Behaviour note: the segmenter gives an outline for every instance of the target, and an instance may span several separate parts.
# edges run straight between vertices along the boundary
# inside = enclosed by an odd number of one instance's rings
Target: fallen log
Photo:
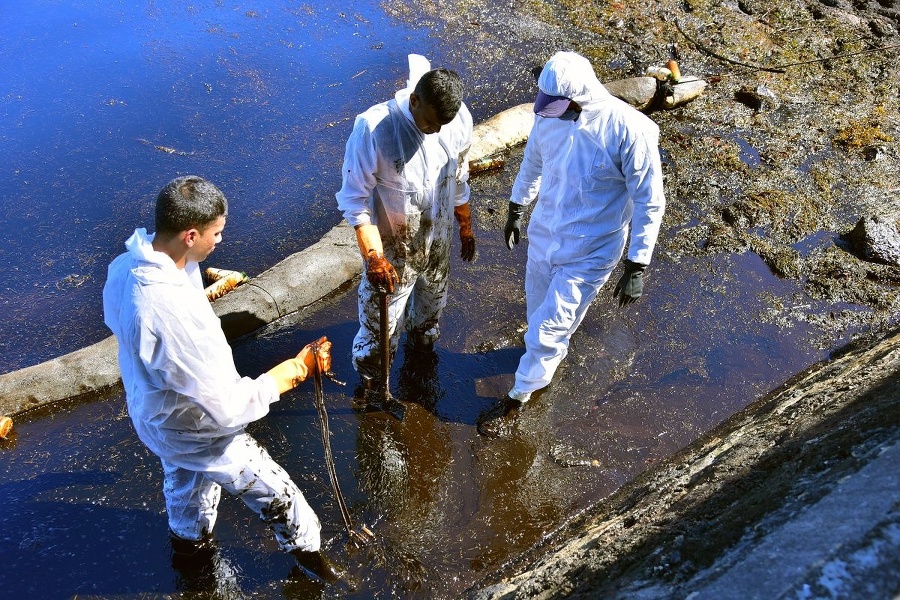
[[[342,222],[326,233],[319,242],[287,258],[213,302],[213,308],[221,320],[226,336],[231,339],[247,334],[279,318],[308,307],[360,274],[362,265],[353,229],[346,222]],[[42,363],[0,375],[0,414],[11,415],[71,398],[88,395],[118,385],[120,380],[117,358],[118,347],[115,338],[111,336],[97,343]],[[526,140],[533,123],[532,103],[514,106],[475,126],[469,160],[473,161],[517,146]]]

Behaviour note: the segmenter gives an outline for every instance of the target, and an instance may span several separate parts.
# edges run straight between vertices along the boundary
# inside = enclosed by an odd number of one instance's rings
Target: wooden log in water
[[[226,336],[230,339],[249,333],[279,318],[310,306],[342,285],[361,274],[362,265],[353,228],[344,221],[326,233],[318,243],[286,258],[256,277],[213,302],[213,308],[221,320]],[[0,375],[0,414],[11,415],[74,397],[89,396],[118,385],[120,380],[117,358],[118,347],[115,338],[111,336],[100,342],[42,363]],[[513,107],[475,126],[473,134],[473,144],[468,156],[471,161],[504,151],[526,141],[535,117],[530,103]]]

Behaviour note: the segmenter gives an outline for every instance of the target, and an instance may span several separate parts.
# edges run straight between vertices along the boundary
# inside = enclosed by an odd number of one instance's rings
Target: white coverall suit
[[[426,60],[418,73],[412,72],[413,60],[408,87],[397,92],[394,99],[375,105],[357,117],[346,145],[342,174],[342,187],[336,195],[338,207],[351,226],[374,224],[378,227],[386,257],[396,270],[399,280],[389,301],[389,327],[391,334],[391,357],[396,350],[400,332],[399,322],[405,318],[407,331],[421,343],[432,344],[439,338],[439,319],[446,302],[455,207],[469,201],[467,153],[471,144],[472,118],[465,104],[461,105],[455,118],[436,133],[426,135],[419,130],[410,111],[409,97],[419,79],[430,68]],[[354,366],[360,374],[377,380],[381,377],[379,346],[379,293],[364,276],[359,284],[358,301],[360,328],[354,340],[352,350]]]
[[[526,145],[523,161],[512,190],[510,201],[525,206],[538,198],[528,226],[528,254],[525,285],[528,327],[525,337],[526,352],[520,360],[510,397],[524,402],[532,392],[546,387],[567,353],[570,338],[583,319],[590,304],[619,261],[629,237],[628,259],[649,266],[665,207],[657,125],[651,119],[611,95],[597,79],[588,60],[572,52],[559,52],[547,63],[537,83],[543,92],[552,96],[564,96],[578,103],[583,110],[575,121],[537,116]],[[548,66],[555,63],[555,69],[548,73]]]
[[[126,242],[127,251],[111,262],[103,292],[105,322],[115,335],[119,346],[118,358],[130,416],[140,440],[161,460],[164,473],[163,487],[170,530],[180,538],[197,541],[212,533],[222,488],[242,499],[273,531],[282,549],[316,551],[320,548],[320,522],[285,470],[244,430],[246,425],[268,414],[270,404],[280,399],[277,384],[267,373],[253,379],[238,375],[221,325],[204,292],[198,263],[190,262],[180,270],[169,256],[152,248],[153,235],[140,228]]]

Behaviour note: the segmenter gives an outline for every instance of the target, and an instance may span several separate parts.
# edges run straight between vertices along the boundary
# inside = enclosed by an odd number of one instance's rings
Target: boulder
[[[896,221],[892,221],[876,216],[861,218],[853,229],[843,237],[849,244],[853,252],[862,259],[867,261],[896,266],[900,266],[900,234]]]

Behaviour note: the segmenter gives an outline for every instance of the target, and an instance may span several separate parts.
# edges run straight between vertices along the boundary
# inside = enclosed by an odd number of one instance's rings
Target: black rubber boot
[[[399,371],[398,384],[398,398],[404,401],[417,403],[429,411],[433,411],[437,402],[445,393],[438,375],[438,366],[439,358],[433,347],[429,350],[424,351],[408,343],[405,350],[405,360]]]
[[[341,580],[346,576],[345,570],[338,566],[321,551],[305,551],[297,549],[291,552],[297,562],[298,567],[300,567],[308,577],[315,578],[331,583]]]
[[[435,340],[431,337],[419,332],[411,332],[407,338],[406,349],[407,353],[420,354],[424,354],[434,352],[434,348]]]
[[[506,396],[492,407],[484,411],[478,416],[476,421],[477,429],[479,433],[488,437],[500,437],[508,434],[513,426],[520,410],[525,404]]]
[[[370,395],[378,390],[380,386],[380,380],[370,376],[364,375],[360,375],[360,379],[354,391],[354,402],[359,404],[361,408],[364,407]]]
[[[171,558],[172,566],[178,574],[178,587],[183,591],[199,591],[215,589],[216,585],[215,573],[217,549],[215,542],[208,538],[197,541],[184,539],[171,534],[170,539],[172,551]]]

